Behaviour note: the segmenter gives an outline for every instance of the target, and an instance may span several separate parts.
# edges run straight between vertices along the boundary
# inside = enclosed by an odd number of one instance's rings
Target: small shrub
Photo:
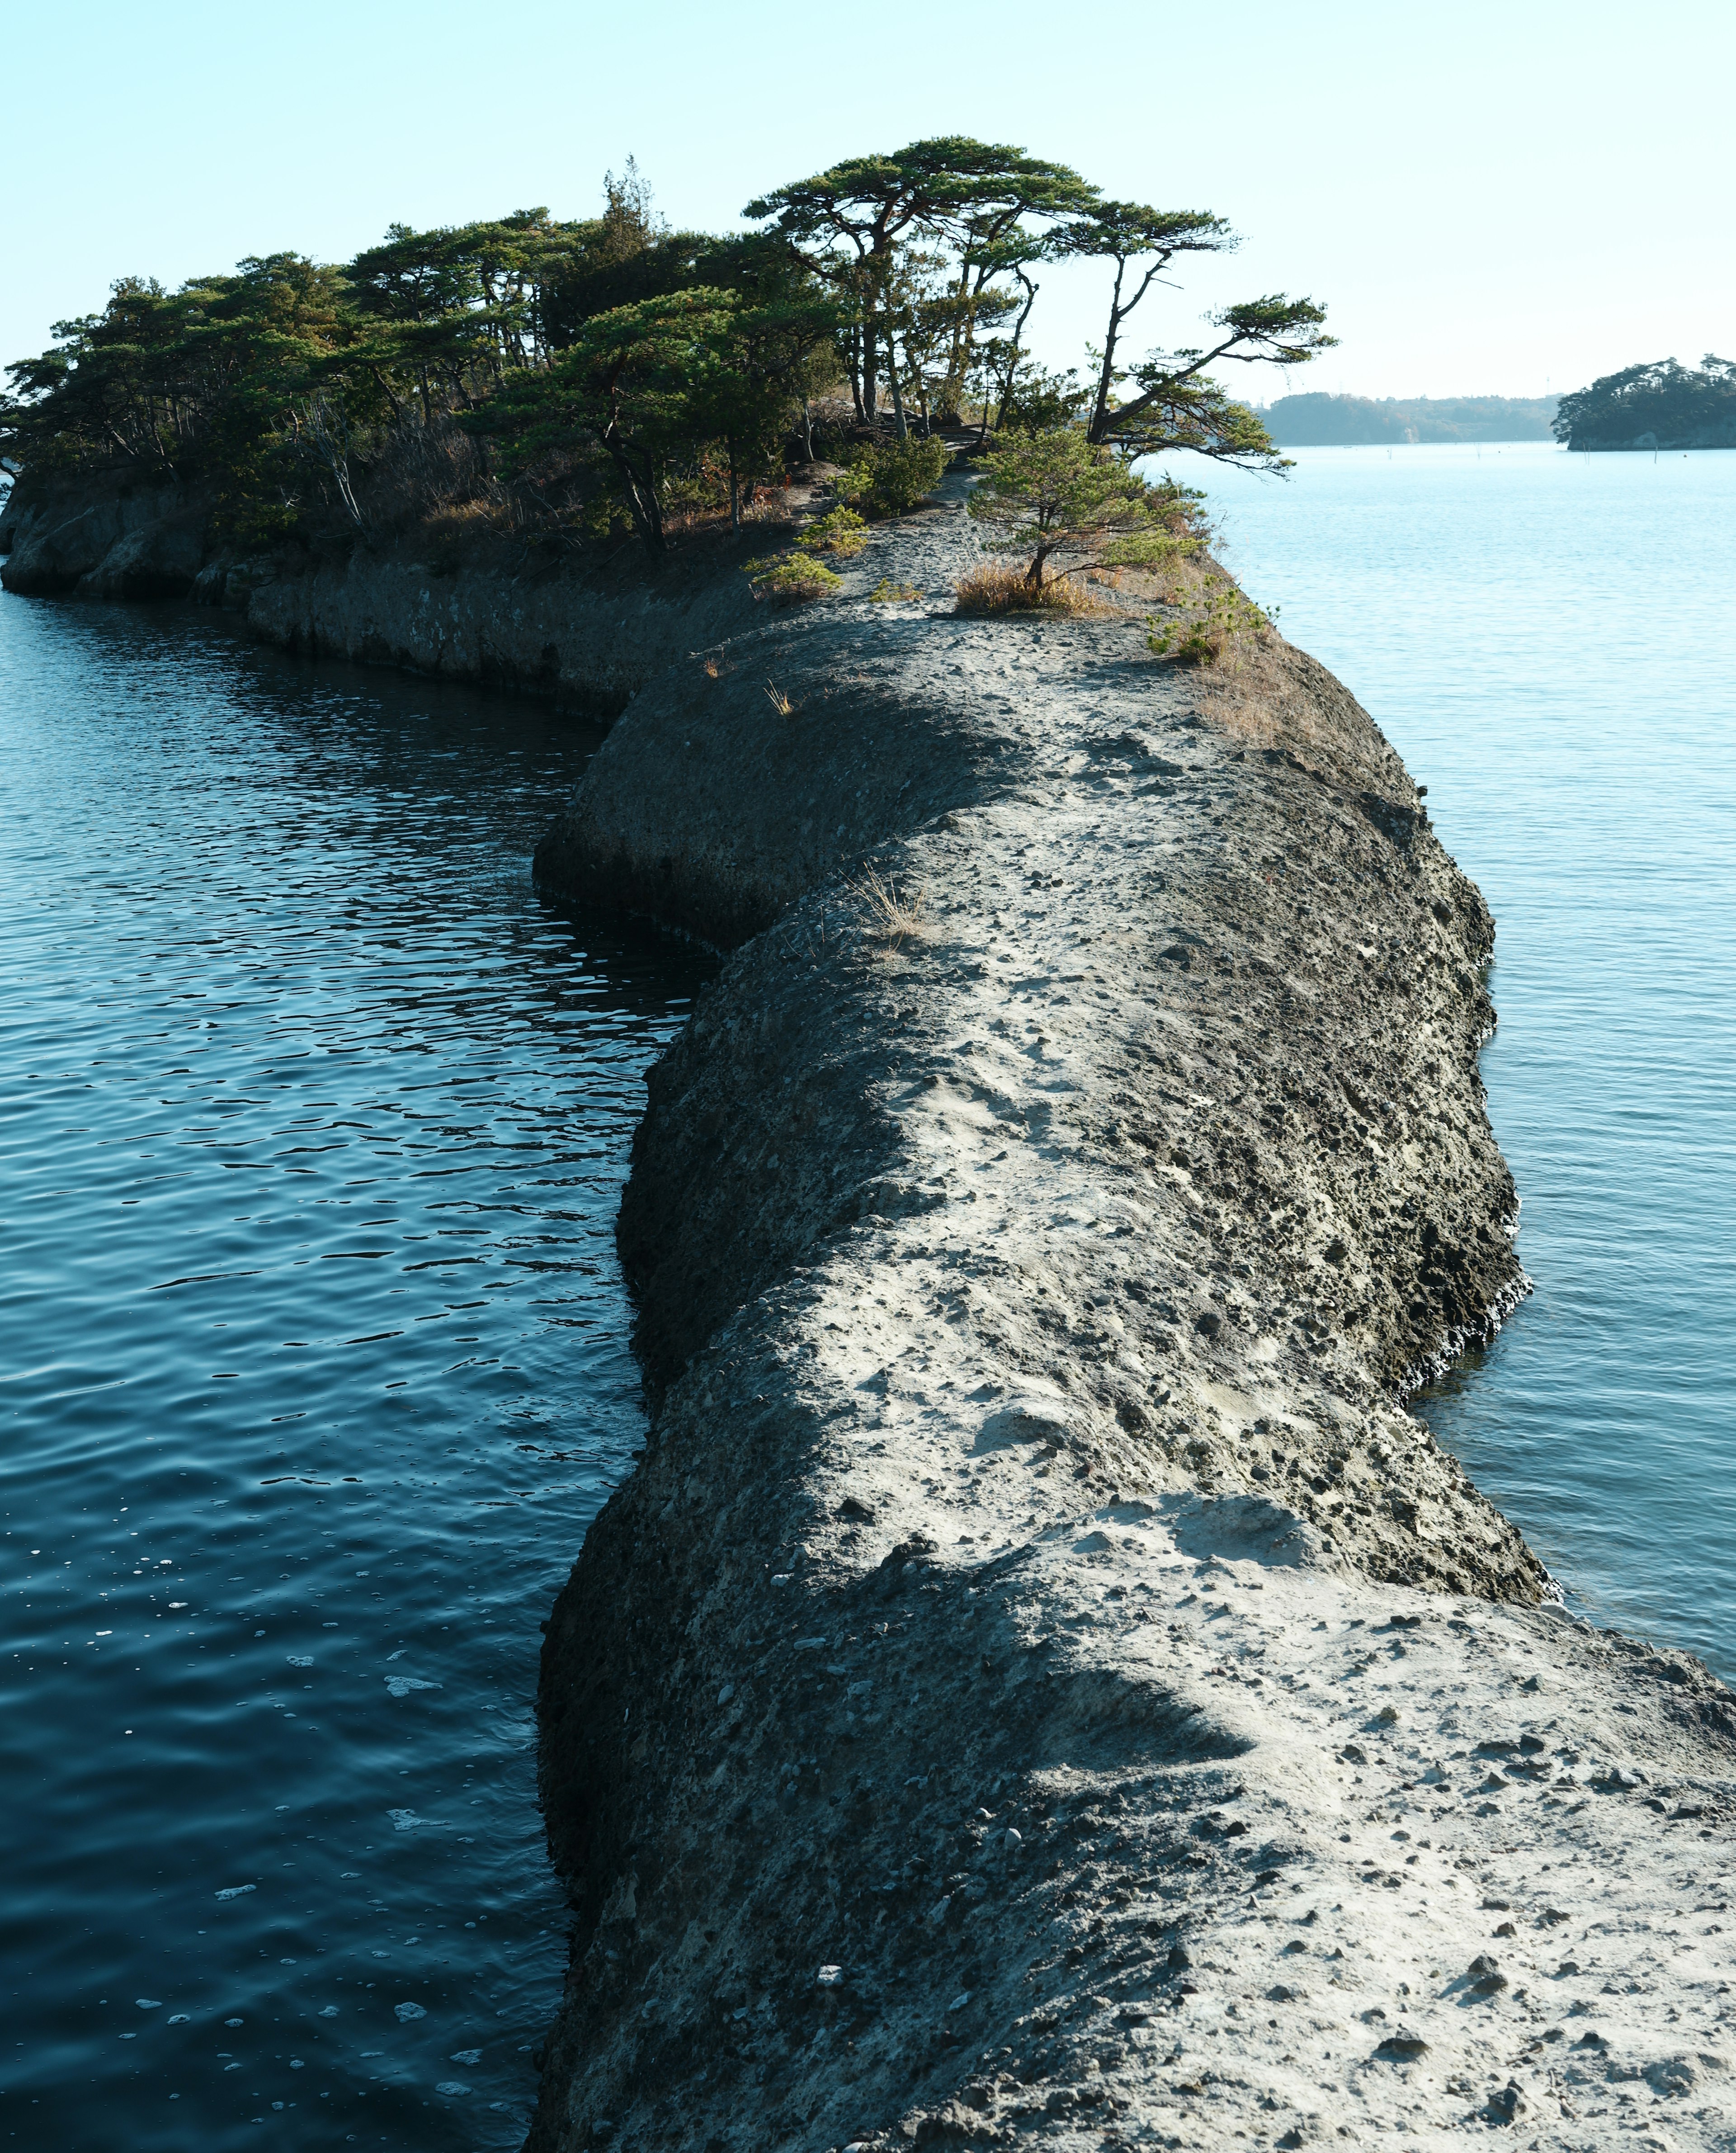
[[[906,940],[924,939],[929,931],[925,916],[925,889],[900,893],[893,880],[883,878],[871,868],[859,883],[848,885],[864,904],[869,915],[870,929],[878,938],[900,948]]]
[[[1100,617],[1115,611],[1070,578],[1050,578],[1040,585],[1033,584],[1023,570],[1003,562],[984,562],[968,573],[955,586],[957,612],[969,614],[991,615],[1024,612],[1077,617]]]
[[[918,600],[923,595],[918,588],[911,584],[893,582],[883,578],[869,594],[870,603],[891,603]]]
[[[793,553],[745,562],[744,572],[750,577],[756,596],[772,603],[800,603],[836,594],[843,588],[843,579],[821,562],[804,554]]]
[[[848,506],[839,506],[807,526],[795,541],[797,550],[810,555],[828,552],[841,557],[851,557],[861,552],[868,542],[868,532],[865,519]]]
[[[905,514],[937,487],[950,461],[951,452],[944,440],[912,435],[906,440],[867,448],[856,459],[837,486],[843,498],[871,518]]]
[[[1146,481],[1076,427],[1046,434],[1012,431],[999,436],[970,494],[967,509],[973,520],[989,526],[991,550],[1026,554],[1033,583],[1094,568],[1169,564],[1198,533],[1190,529],[1196,497],[1167,483]]]
[[[1148,619],[1148,647],[1157,655],[1171,657],[1176,663],[1200,667],[1229,662],[1234,666],[1238,640],[1246,635],[1262,636],[1271,629],[1270,617],[1231,584],[1182,618],[1162,625]]]

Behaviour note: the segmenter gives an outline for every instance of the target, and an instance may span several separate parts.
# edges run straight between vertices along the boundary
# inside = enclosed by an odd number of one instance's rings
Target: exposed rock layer
[[[151,599],[188,595],[205,557],[210,504],[201,496],[173,483],[132,485],[121,489],[105,479],[36,491],[21,484],[0,510],[0,585],[11,593],[43,596],[78,593],[95,597]]]
[[[18,595],[138,598],[191,598],[240,613],[252,634],[292,653],[333,655],[536,696],[608,718],[695,645],[752,627],[754,605],[746,578],[706,554],[649,577],[633,547],[610,562],[579,564],[502,541],[482,541],[430,557],[405,544],[288,547],[277,552],[242,556],[211,539],[210,500],[188,489],[91,484],[25,491],[0,517],[0,585]]]
[[[532,2147],[822,2148],[879,2142],[1296,2143],[1343,2126],[1442,2134],[1523,2118],[1530,2144],[1605,2143],[1611,2101],[1668,2105],[1677,2135],[1710,2144],[1731,2114],[1715,1942],[1655,1941],[1662,1923],[1728,1891],[1730,1700],[1696,1663],[1595,1635],[1545,1602],[1540,1565],[1395,1399],[1418,1372],[1491,1326],[1525,1288],[1510,1241],[1516,1199],[1482,1109],[1489,914],[1438,845],[1398,758],[1330,675],[1276,642],[1215,683],[1153,660],[1138,624],[970,623],[945,606],[970,537],[945,511],[879,535],[843,601],[693,656],[630,706],[538,860],[549,879],[630,901],[739,949],[651,1082],[619,1228],[655,1409],[645,1459],[594,1524],[549,1630],[542,1679],[544,1802],[578,1921]],[[865,854],[925,924],[901,941],[854,872]],[[886,574],[924,588],[915,607],[863,602]]]

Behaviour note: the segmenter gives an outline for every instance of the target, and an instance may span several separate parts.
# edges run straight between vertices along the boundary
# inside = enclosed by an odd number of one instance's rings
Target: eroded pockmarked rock
[[[532,2144],[756,2149],[939,2141],[1306,2143],[1343,2125],[1448,2133],[1520,2123],[1540,2144],[1601,2142],[1588,2115],[1625,2084],[1683,2120],[1728,2110],[1716,1914],[1728,1887],[1730,1703],[1702,1668],[1590,1632],[1550,1605],[1536,1558],[1397,1401],[1418,1374],[1496,1324],[1525,1288],[1512,1244],[1517,1198],[1484,1117],[1475,1054],[1490,1025],[1488,913],[1439,846],[1397,757],[1330,675],[1276,643],[1217,684],[1155,661],[1139,624],[960,621],[941,596],[972,544],[961,517],[940,511],[878,537],[843,603],[768,625],[652,685],[609,737],[543,864],[577,888],[606,884],[739,949],[652,1077],[619,1229],[655,1410],[644,1460],[596,1521],[552,1621],[542,1667],[543,1788],[552,1845],[578,1906],[573,1962]],[[871,847],[878,873],[923,902],[921,929],[894,940],[850,871]],[[861,602],[890,564],[931,601],[890,610]]]

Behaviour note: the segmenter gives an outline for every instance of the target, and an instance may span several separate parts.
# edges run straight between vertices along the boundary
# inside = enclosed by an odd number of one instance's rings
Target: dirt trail
[[[878,533],[841,599],[693,654],[635,699],[538,861],[547,879],[612,894],[737,949],[685,1033],[654,1070],[619,1228],[656,1411],[644,1460],[594,1524],[551,1624],[542,1673],[544,1799],[579,1914],[568,1997],[550,2044],[533,2148],[810,2149],[929,2142],[1292,2145],[1402,2128],[1425,2144],[1508,2123],[1541,2146],[1727,2144],[1736,2125],[1721,1921],[1730,1886],[1732,1702],[1696,1662],[1592,1632],[1560,1611],[1530,1550],[1397,1402],[1419,1373],[1500,1320],[1526,1287],[1511,1241],[1518,1199],[1486,1122],[1475,1054],[1489,1026],[1487,909],[1438,845],[1400,761],[1336,681],[1275,639],[1216,683],[1154,659],[1139,624],[960,620],[947,596],[975,542],[954,503]],[[854,881],[865,859],[924,905],[923,934],[894,942]],[[889,607],[866,596],[887,575],[924,593]]]

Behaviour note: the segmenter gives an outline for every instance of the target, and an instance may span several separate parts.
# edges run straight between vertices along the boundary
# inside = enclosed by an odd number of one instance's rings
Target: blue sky
[[[449,6],[442,0],[321,0],[278,10],[166,0],[150,8],[94,0],[81,8],[16,8],[8,15],[0,359],[42,349],[55,318],[95,308],[116,275],[152,272],[168,283],[281,247],[342,260],[399,221],[431,226],[542,202],[560,215],[590,213],[604,171],[633,153],[675,222],[724,229],[753,193],[851,153],[949,131],[1011,142],[1074,165],[1113,194],[1224,214],[1245,237],[1240,254],[1158,295],[1141,344],[1197,342],[1206,307],[1279,288],[1323,299],[1342,345],[1288,384],[1378,394],[1558,391],[1639,358],[1736,352],[1736,299],[1728,217],[1728,86],[1736,72],[1736,9],[1728,5],[1473,5],[1448,10],[1316,3],[1092,10],[1026,3],[918,10],[699,4]],[[1051,363],[1072,363],[1100,319],[1102,273],[1087,265],[1051,274],[1032,328]],[[1237,371],[1240,394],[1285,385]]]

